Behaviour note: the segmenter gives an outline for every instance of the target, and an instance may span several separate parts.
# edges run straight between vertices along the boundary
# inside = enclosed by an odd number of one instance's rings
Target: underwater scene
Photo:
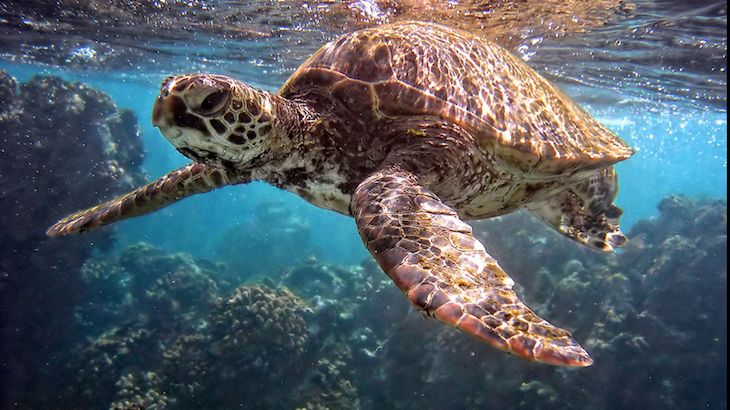
[[[727,409],[727,3],[710,0],[550,0],[532,1],[426,0],[293,1],[161,0],[0,0],[0,409]]]

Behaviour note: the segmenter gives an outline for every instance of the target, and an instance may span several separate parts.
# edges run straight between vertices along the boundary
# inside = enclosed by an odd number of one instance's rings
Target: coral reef
[[[298,356],[302,354],[307,341],[308,334],[303,312],[306,308],[303,301],[286,289],[276,290],[263,286],[248,286],[236,289],[228,298],[221,301],[211,315],[211,351],[216,355],[223,357],[229,356],[235,351],[235,361],[228,361],[227,365],[235,366],[239,371],[246,371],[254,367],[259,363],[267,367],[270,377],[277,378],[288,369],[280,365],[281,360],[289,361],[286,355]],[[242,355],[240,346],[248,350]]]
[[[68,359],[63,380],[73,380],[73,383],[63,383],[56,397],[62,397],[66,408],[94,408],[99,402],[110,403],[115,396],[118,389],[116,385],[126,369],[138,369],[146,363],[155,360],[156,353],[160,348],[156,346],[160,336],[156,330],[148,328],[143,321],[130,321],[125,323],[115,324],[88,343],[77,347]],[[61,404],[55,406],[61,409]]]
[[[240,286],[229,295],[220,299],[211,313],[206,327],[193,334],[182,335],[171,348],[165,351],[162,374],[169,375],[171,389],[185,402],[204,402],[216,408],[229,408],[241,403],[258,408],[279,407],[291,400],[286,393],[301,361],[308,341],[308,333],[306,321],[306,306],[303,301],[286,289],[276,290],[263,286]]]
[[[203,320],[216,301],[218,284],[213,280],[217,272],[212,271],[186,254],[164,254],[157,248],[145,243],[128,246],[119,259],[119,265],[130,274],[129,291],[137,299],[136,308],[156,327],[179,327]]]
[[[319,354],[320,358],[314,362],[292,394],[295,398],[295,409],[315,410],[336,409],[355,409],[360,408],[360,404],[357,390],[351,380],[353,372],[351,366],[352,360],[349,347],[343,344],[328,345],[326,349]]]
[[[127,273],[122,267],[110,261],[101,259],[91,259],[86,261],[79,271],[84,291],[80,296],[84,303],[80,303],[74,310],[77,323],[84,333],[95,333],[103,324],[123,322],[130,315],[132,307],[130,303],[129,282]]]
[[[312,257],[260,282],[235,287],[221,265],[163,251],[146,244],[131,245],[118,257],[100,256],[87,262],[81,270],[85,285],[98,291],[85,293],[80,307],[90,302],[102,311],[95,317],[91,308],[77,309],[77,320],[84,321],[87,338],[61,356],[68,364],[58,380],[72,381],[46,388],[68,408],[156,409],[221,408],[371,409],[380,408],[487,408],[499,403],[500,407],[523,409],[606,408],[725,408],[726,380],[727,211],[725,202],[669,197],[660,204],[660,217],[638,223],[628,236],[633,240],[622,253],[611,255],[585,251],[523,214],[477,223],[474,231],[487,242],[501,233],[495,254],[524,276],[522,292],[537,311],[571,330],[592,354],[595,364],[582,370],[564,369],[530,363],[511,357],[415,312],[371,259],[352,267],[329,265]]]
[[[14,159],[0,163],[2,176],[2,203],[7,212],[16,217],[2,220],[0,227],[5,233],[2,240],[4,246],[26,247],[28,241],[38,241],[44,237],[45,229],[61,215],[98,201],[100,195],[109,196],[128,190],[142,182],[142,177],[138,169],[143,159],[142,145],[138,134],[136,118],[130,110],[117,110],[111,98],[99,91],[82,84],[66,82],[57,77],[37,76],[17,88],[17,81],[0,70],[0,93],[11,103],[4,105],[0,125],[4,157]],[[52,203],[58,206],[47,207]]]
[[[726,380],[727,256],[726,202],[704,201],[674,196],[661,201],[659,218],[640,222],[629,234],[632,241],[624,252],[611,255],[568,249],[569,242],[523,214],[477,223],[477,235],[497,250],[494,254],[518,276],[537,271],[537,280],[516,279],[524,285],[523,293],[537,311],[554,321],[573,330],[576,337],[583,341],[595,360],[593,367],[577,371],[526,366],[514,360],[507,361],[445,329],[427,329],[422,338],[433,338],[438,343],[423,347],[389,341],[384,352],[394,372],[420,358],[414,372],[429,389],[423,389],[427,402],[440,408],[457,403],[460,407],[484,406],[483,397],[499,397],[502,404],[517,408],[612,408],[622,407],[669,408],[725,407],[724,388]],[[388,392],[387,397],[408,407],[410,398],[400,387]],[[489,239],[513,230],[515,235],[501,236],[501,244]],[[521,392],[520,396],[504,397],[505,392]],[[473,360],[479,356],[488,358],[487,362]],[[496,380],[481,375],[500,375]]]
[[[164,382],[155,372],[142,372],[140,373],[130,373],[123,376],[116,384],[119,389],[117,394],[118,398],[108,407],[112,410],[141,410],[139,409],[159,410],[164,409],[175,403],[175,399],[168,397],[164,392],[158,391]]]
[[[179,254],[167,254],[145,243],[129,246],[116,260],[99,258],[89,261],[84,268],[84,277],[100,287],[113,304],[124,298],[124,315],[117,315],[101,334],[70,352],[68,371],[76,383],[61,390],[66,402],[92,407],[94,403],[110,403],[111,408],[139,408],[144,405],[159,408],[186,408],[184,403],[202,403],[219,408],[229,408],[243,403],[256,408],[356,408],[359,400],[352,383],[346,376],[350,375],[351,348],[341,341],[350,336],[342,332],[335,339],[320,332],[328,320],[327,314],[321,317],[303,300],[282,286],[275,290],[264,285],[242,286],[222,295],[214,280],[215,273],[207,269],[210,264]],[[118,284],[117,295],[107,294],[108,278],[115,278]],[[322,271],[336,271],[344,275],[347,271],[319,265]],[[104,309],[104,301],[96,300]],[[96,328],[104,327],[97,321]]]
[[[3,398],[23,405],[28,397],[38,400],[50,396],[36,380],[59,365],[54,352],[64,349],[75,336],[74,306],[83,297],[84,287],[79,270],[92,251],[92,246],[99,250],[110,243],[111,231],[100,232],[62,242],[45,239],[45,228],[65,213],[94,203],[102,197],[108,197],[128,190],[142,180],[139,166],[144,156],[133,112],[117,109],[109,96],[83,84],[66,82],[57,77],[37,76],[22,84],[0,69],[0,93],[3,103],[0,109],[0,150],[4,159],[0,162],[0,207],[6,217],[0,219],[0,273],[0,310],[4,311],[0,331],[8,363],[3,369],[13,369],[12,374],[0,375],[5,388]]]

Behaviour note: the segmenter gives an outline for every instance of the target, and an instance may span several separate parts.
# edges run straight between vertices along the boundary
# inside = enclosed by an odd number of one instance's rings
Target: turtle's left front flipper
[[[390,166],[374,174],[361,183],[355,191],[351,207],[362,239],[379,264],[415,306],[440,320],[480,339],[498,348],[529,360],[564,366],[588,366],[593,362],[584,349],[575,342],[568,331],[556,327],[539,317],[523,304],[512,289],[513,282],[473,235],[470,227],[460,220],[456,212],[441,202],[437,196],[420,185],[415,175],[397,166]]]
[[[48,229],[47,235],[53,237],[61,236],[86,231],[121,220],[153,212],[189,196],[210,191],[221,186],[248,182],[247,178],[235,172],[212,167],[197,162],[169,173],[153,182],[121,196],[91,208],[77,212],[61,220]]]

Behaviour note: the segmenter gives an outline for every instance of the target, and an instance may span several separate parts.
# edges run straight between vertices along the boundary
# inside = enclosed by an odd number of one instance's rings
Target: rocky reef
[[[206,261],[197,261],[184,254],[167,254],[147,244],[130,245],[118,258],[101,257],[90,260],[83,267],[83,279],[90,288],[99,288],[103,299],[92,293],[76,307],[77,318],[82,319],[88,340],[78,342],[63,356],[67,365],[60,373],[62,379],[74,381],[54,388],[56,397],[62,397],[63,408],[90,408],[99,406],[119,409],[200,407],[231,408],[242,404],[256,408],[358,408],[358,396],[350,379],[352,354],[346,341],[350,332],[324,333],[332,328],[329,313],[322,314],[318,306],[275,283],[239,286],[229,291],[227,277],[209,268],[217,266]],[[115,294],[108,293],[109,278],[115,278],[118,288]],[[347,323],[353,323],[351,314],[335,314]],[[93,306],[101,313],[94,315],[87,306]],[[111,314],[114,305],[119,313]]]
[[[76,325],[72,309],[86,290],[81,280],[80,267],[91,254],[93,245],[99,250],[110,243],[112,230],[63,241],[50,241],[45,238],[45,229],[65,213],[93,204],[101,197],[108,197],[126,191],[141,180],[139,168],[144,157],[135,116],[131,111],[118,109],[106,94],[82,84],[66,82],[57,77],[38,76],[22,84],[6,73],[0,70],[0,150],[3,158],[0,162],[0,204],[4,217],[0,219],[0,309],[4,313],[0,325],[0,337],[7,362],[0,372],[12,370],[12,374],[0,374],[4,385],[3,400],[23,402],[22,396],[48,397],[46,387],[36,381],[56,365],[55,353],[73,339]]]
[[[193,259],[183,254],[167,254],[147,244],[133,245],[117,258],[100,256],[88,262],[82,271],[88,286],[107,295],[93,304],[101,312],[95,320],[82,302],[76,309],[87,321],[88,338],[67,351],[65,373],[72,382],[54,392],[72,407],[149,408],[291,408],[312,409],[367,408],[485,408],[497,403],[508,408],[541,409],[590,408],[724,408],[726,396],[726,203],[675,196],[661,201],[659,218],[639,222],[629,234],[632,242],[622,253],[606,254],[585,251],[523,214],[478,223],[474,229],[483,241],[496,244],[495,235],[502,235],[494,253],[512,269],[524,296],[539,313],[572,330],[593,356],[595,365],[584,369],[565,369],[525,362],[497,351],[414,311],[378,267],[370,260],[351,267],[329,265],[312,258],[259,282],[240,286],[230,282],[221,265]],[[109,314],[115,305],[122,314]]]

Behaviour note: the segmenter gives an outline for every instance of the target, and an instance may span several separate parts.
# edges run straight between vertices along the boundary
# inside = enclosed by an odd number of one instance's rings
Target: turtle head
[[[256,89],[234,79],[217,75],[195,74],[181,76],[169,77],[163,81],[160,93],[153,108],[153,124],[178,151],[197,162],[228,167],[241,168],[247,167],[254,158],[260,158],[267,153],[276,137],[276,116],[274,104],[275,95]]]

